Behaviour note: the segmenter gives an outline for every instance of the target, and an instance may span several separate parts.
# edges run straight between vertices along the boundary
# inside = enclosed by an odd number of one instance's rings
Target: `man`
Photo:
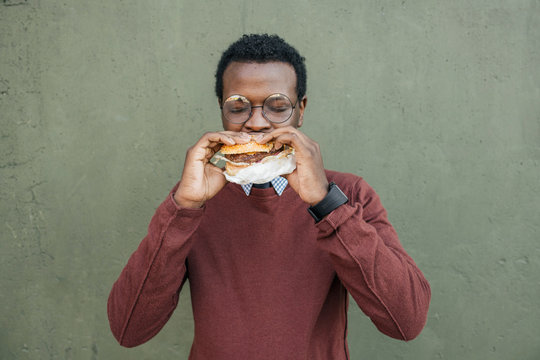
[[[363,179],[354,175],[324,170],[319,145],[300,131],[307,102],[304,59],[289,45],[277,36],[259,35],[244,35],[223,54],[216,75],[216,94],[223,109],[229,98],[241,96],[252,108],[241,121],[222,110],[223,131],[206,133],[188,150],[181,179],[157,210],[150,223],[148,233],[131,257],[111,291],[108,304],[108,311],[112,332],[122,345],[132,347],[147,341],[159,332],[174,311],[183,282],[189,278],[195,326],[190,359],[348,359],[347,336],[348,292],[381,332],[398,339],[409,340],[417,336],[425,325],[430,297],[430,287],[418,268],[402,247],[375,192]],[[274,141],[277,148],[286,145],[294,147],[297,161],[295,171],[268,184],[242,186],[227,182],[221,170],[209,162],[223,144],[229,145],[245,143],[250,140],[249,132],[259,144]],[[264,101],[275,94],[280,94],[291,100],[285,111],[288,116],[271,117]]]

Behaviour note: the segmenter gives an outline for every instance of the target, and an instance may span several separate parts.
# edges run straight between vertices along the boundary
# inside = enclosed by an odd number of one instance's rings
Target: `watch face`
[[[311,206],[308,210],[317,223],[334,210],[348,201],[347,197],[335,183],[331,182],[329,185],[329,191],[325,198],[320,202],[314,206]]]

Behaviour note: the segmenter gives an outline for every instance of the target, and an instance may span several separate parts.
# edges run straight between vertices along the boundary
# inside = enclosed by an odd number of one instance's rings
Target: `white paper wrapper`
[[[284,157],[273,159],[266,158],[261,162],[239,170],[235,176],[231,176],[226,173],[223,173],[228,181],[239,184],[246,184],[251,183],[260,184],[268,182],[280,175],[289,174],[293,172],[296,167],[296,161],[294,153],[291,153]],[[270,161],[263,161],[267,159]]]

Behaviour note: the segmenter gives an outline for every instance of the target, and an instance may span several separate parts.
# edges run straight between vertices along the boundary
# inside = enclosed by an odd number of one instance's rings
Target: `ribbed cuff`
[[[205,205],[200,208],[192,209],[194,208],[187,208],[179,206],[174,199],[174,193],[171,192],[168,197],[164,204],[168,213],[172,216],[177,216],[181,215],[183,217],[195,218],[201,216],[204,212]]]
[[[355,207],[348,204],[343,204],[325,217],[321,221],[316,224],[316,226],[319,230],[319,237],[325,237],[329,235],[336,230],[355,213],[356,209]]]

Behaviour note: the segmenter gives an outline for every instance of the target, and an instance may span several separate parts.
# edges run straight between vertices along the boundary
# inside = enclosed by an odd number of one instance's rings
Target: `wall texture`
[[[220,52],[244,32],[280,33],[307,57],[309,98],[304,131],[321,144],[327,168],[362,174],[379,193],[405,246],[432,284],[433,296],[428,323],[420,337],[407,344],[382,336],[355,305],[351,305],[349,341],[353,359],[449,359],[540,360],[540,0],[372,1],[212,1],[118,1],[2,0],[0,10],[0,359],[185,359],[189,351],[193,327],[188,291],[184,291],[177,312],[158,336],[134,350],[119,347],[110,333],[106,316],[106,301],[111,285],[145,233],[151,214],[179,178],[186,149],[205,131],[219,129],[219,111],[213,93],[213,74]]]

